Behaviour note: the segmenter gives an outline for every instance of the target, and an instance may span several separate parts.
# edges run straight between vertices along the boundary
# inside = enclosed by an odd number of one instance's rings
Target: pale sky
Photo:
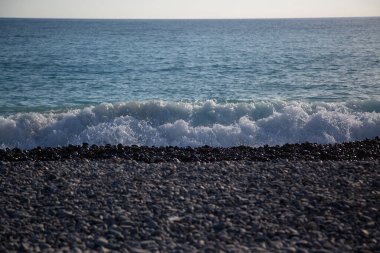
[[[195,18],[193,19],[204,18],[294,18],[317,17],[353,17],[380,16],[380,0],[0,0],[0,17],[20,17],[43,18],[90,18],[135,19],[144,18],[171,19],[175,18],[182,19]]]

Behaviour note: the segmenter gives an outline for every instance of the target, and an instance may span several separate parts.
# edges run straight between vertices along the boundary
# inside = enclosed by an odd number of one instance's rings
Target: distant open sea
[[[26,148],[56,146],[87,143],[92,144],[113,144],[159,146],[208,146],[226,147],[243,145],[256,146],[306,142],[331,143],[359,140],[380,136],[380,18],[341,18],[335,19],[213,20],[82,20],[0,19],[0,148]]]

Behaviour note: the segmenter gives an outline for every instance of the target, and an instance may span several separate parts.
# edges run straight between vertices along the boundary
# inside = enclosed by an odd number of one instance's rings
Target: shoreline
[[[54,161],[72,159],[88,159],[92,160],[117,158],[149,163],[172,162],[205,162],[228,161],[238,161],[242,160],[257,161],[290,160],[327,161],[327,160],[342,161],[377,160],[380,158],[380,137],[352,142],[333,144],[317,144],[313,143],[291,144],[286,144],[282,146],[274,146],[252,147],[244,146],[225,148],[205,146],[194,148],[189,147],[185,148],[179,147],[156,147],[112,145],[98,146],[85,143],[82,145],[71,145],[64,147],[51,147],[43,148],[39,147],[28,150],[22,150],[18,148],[10,149],[0,149],[0,161]]]

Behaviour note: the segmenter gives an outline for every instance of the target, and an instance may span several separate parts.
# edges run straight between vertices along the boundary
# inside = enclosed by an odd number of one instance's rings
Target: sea
[[[206,145],[216,147],[280,145],[287,143],[341,143],[380,136],[380,17],[368,18],[205,20],[74,20],[52,19],[0,19],[0,148],[15,148],[56,147],[86,143],[99,145],[112,144],[147,146],[164,146],[197,147]]]

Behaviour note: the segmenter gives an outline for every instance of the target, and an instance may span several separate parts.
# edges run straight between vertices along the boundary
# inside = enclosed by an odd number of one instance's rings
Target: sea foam
[[[251,146],[274,145],[289,143],[314,142],[323,144],[358,140],[380,136],[380,101],[375,101],[340,103],[319,103],[275,101],[261,102],[219,103],[211,101],[189,103],[156,101],[146,101],[148,102],[108,103],[62,112],[36,113],[22,113],[6,116],[0,116],[0,148],[25,148],[74,145],[85,143],[101,145],[106,144],[140,145],[151,146],[190,146],[194,147],[206,145],[218,147],[227,147],[243,145]]]

